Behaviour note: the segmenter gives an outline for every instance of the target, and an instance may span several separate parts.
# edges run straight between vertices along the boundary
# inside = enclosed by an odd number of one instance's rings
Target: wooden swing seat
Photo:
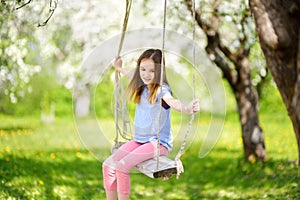
[[[151,178],[168,178],[172,176],[173,174],[177,174],[177,171],[176,162],[172,160],[165,156],[159,156],[159,160],[158,167],[157,169],[157,159],[156,157],[145,161],[137,165],[136,168],[138,170]]]
[[[155,157],[151,159],[145,161],[137,165],[136,168],[137,170],[151,178],[169,178],[173,175],[178,173],[177,172],[176,162],[165,156],[159,156],[159,160],[158,167],[157,169],[157,158]],[[123,143],[124,145],[124,142],[120,142],[116,144],[111,151],[113,154]]]

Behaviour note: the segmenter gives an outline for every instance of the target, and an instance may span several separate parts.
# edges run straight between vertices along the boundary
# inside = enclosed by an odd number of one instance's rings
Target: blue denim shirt
[[[171,110],[169,106],[162,107],[161,117],[159,120],[160,108],[160,98],[166,95],[171,95],[171,90],[168,85],[162,85],[162,96],[159,88],[158,93],[158,97],[155,104],[151,104],[148,100],[149,91],[147,87],[145,87],[142,93],[140,103],[137,105],[135,113],[134,126],[135,133],[134,136],[134,140],[141,143],[150,142],[156,142],[158,138],[158,124],[160,120],[160,143],[164,146],[170,151],[172,150],[172,133],[170,119],[170,112]]]

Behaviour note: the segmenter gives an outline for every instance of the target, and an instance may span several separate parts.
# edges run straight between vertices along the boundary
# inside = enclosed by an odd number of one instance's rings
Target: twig
[[[56,11],[57,5],[58,0],[50,0],[50,4],[49,15],[47,19],[43,22],[38,24],[38,27],[45,26],[51,18],[54,13],[55,9]]]
[[[32,0],[29,0],[29,1],[16,8],[16,10],[17,10],[24,7],[25,6],[31,3]]]

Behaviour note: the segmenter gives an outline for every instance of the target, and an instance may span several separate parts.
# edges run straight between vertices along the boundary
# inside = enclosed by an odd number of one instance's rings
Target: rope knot
[[[175,159],[177,171],[176,178],[178,179],[180,175],[180,174],[184,172],[184,168],[181,160],[179,159]]]

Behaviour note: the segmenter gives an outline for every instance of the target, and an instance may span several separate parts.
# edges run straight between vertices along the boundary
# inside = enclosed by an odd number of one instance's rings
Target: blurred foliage
[[[249,58],[251,69],[251,81],[252,85],[256,88],[260,99],[263,97],[262,91],[267,84],[271,84],[272,81],[272,77],[268,70],[264,56],[259,43],[256,40],[256,42],[251,48]]]
[[[19,103],[15,104],[11,102],[8,96],[0,96],[0,113],[8,115],[22,116],[31,115],[40,115],[42,103],[44,107],[50,106],[51,102],[55,102],[55,112],[56,116],[72,116],[72,97],[71,92],[64,87],[58,84],[56,79],[47,75],[37,75],[32,78],[31,83],[32,91],[30,95],[26,95],[26,97],[22,98]]]
[[[17,104],[11,103],[8,96],[0,96],[0,111],[2,114],[17,115],[26,115],[39,114],[40,112],[41,100],[45,101],[49,106],[52,101],[55,102],[56,108],[56,115],[60,116],[67,115],[72,115],[72,96],[71,91],[60,85],[57,80],[49,75],[43,75],[35,75],[31,81],[32,89],[32,93],[24,98]],[[95,112],[98,117],[105,118],[109,118],[113,117],[112,109],[114,104],[113,83],[111,79],[111,73],[105,75],[101,81],[96,85],[91,85],[91,113]],[[281,112],[285,113],[286,111],[282,101],[278,90],[272,80],[267,84],[265,84],[261,94],[260,104],[259,108],[261,113],[268,113]],[[226,98],[227,114],[234,113],[236,112],[236,103],[230,87],[228,85],[226,81],[223,82],[225,88]],[[134,105],[130,103],[129,108],[132,115],[134,109]]]
[[[276,113],[287,114],[287,110],[283,102],[279,91],[277,88],[276,84],[271,79],[270,83],[265,85],[261,93],[260,106],[260,112],[263,113],[273,114]]]
[[[0,113],[12,115],[38,115],[41,111],[41,106],[45,109],[50,106],[51,102],[55,102],[55,114],[59,116],[72,114],[72,99],[71,90],[82,57],[77,55],[82,51],[82,46],[75,41],[69,39],[72,32],[70,24],[66,23],[56,24],[45,29],[37,28],[34,22],[39,21],[41,13],[37,10],[42,9],[44,2],[36,2],[25,7],[19,10],[14,10],[17,6],[17,2],[11,1],[7,2],[3,1],[0,8],[2,12],[0,19],[1,34],[0,47]],[[62,13],[60,18],[68,19],[70,12]]]
[[[114,70],[110,70],[103,76],[102,76],[101,80],[99,80],[98,84],[94,85],[91,86],[91,91],[92,95],[90,96],[92,97],[91,102],[91,109],[92,113],[95,113],[97,117],[102,118],[100,119],[108,118],[112,119],[114,115],[113,111],[114,109],[114,101],[113,103],[114,97],[114,86],[113,81],[109,78],[111,78],[112,72]]]
[[[109,29],[112,33],[119,28],[116,24],[120,24],[121,16],[117,19],[113,18],[111,22],[105,23],[105,27],[96,27],[96,30],[91,27],[98,23],[103,25],[106,18],[97,11],[95,6],[96,2],[88,1],[82,4],[73,3],[60,4],[59,8],[47,26],[43,29],[36,28],[37,22],[41,20],[41,15],[43,8],[48,8],[45,2],[33,2],[21,9],[13,12],[14,7],[14,3],[5,1],[1,1],[1,8],[2,14],[0,17],[1,35],[0,48],[1,55],[0,59],[1,69],[1,74],[3,74],[3,66],[9,66],[13,71],[17,71],[22,68],[18,65],[12,64],[11,56],[22,55],[19,59],[24,63],[30,63],[26,67],[27,71],[33,70],[32,66],[41,66],[40,70],[35,74],[31,72],[30,77],[24,79],[24,75],[16,74],[19,83],[24,82],[24,84],[19,84],[23,89],[18,86],[12,89],[15,93],[19,95],[17,104],[12,103],[12,97],[8,94],[4,94],[2,89],[12,88],[6,84],[1,83],[0,106],[0,112],[3,114],[16,115],[39,115],[42,103],[46,109],[53,102],[55,102],[56,110],[56,115],[60,116],[67,115],[72,115],[72,88],[76,77],[80,76],[79,67],[80,63],[83,59],[82,51],[88,52],[91,48],[96,46],[99,41],[110,35]],[[265,62],[258,44],[256,44],[251,48],[250,60],[252,68],[251,74],[254,86],[256,86],[260,95],[260,110],[267,113],[276,110],[284,111],[285,110],[280,97],[270,77],[265,68]],[[92,96],[90,108],[98,116],[102,118],[109,118],[113,116],[112,108],[113,106],[113,83],[110,79],[112,71],[109,71],[98,84],[90,86]],[[169,11],[170,17],[168,24],[173,27],[178,27],[178,32],[187,32],[187,36],[191,36],[192,31],[186,31],[191,29],[191,18],[185,5],[181,2],[170,3]],[[232,4],[225,3],[220,11],[224,18],[222,27],[226,30],[233,28],[229,25],[234,22],[234,17],[239,17],[238,12],[244,12],[245,7],[235,10],[236,6]],[[135,7],[142,6],[149,8],[149,12],[141,12],[143,16],[148,17],[152,14],[157,16],[162,14],[153,3],[153,1],[147,1],[136,3]],[[225,81],[224,82],[227,98],[227,113],[236,112],[236,103],[233,97],[232,92]],[[6,53],[8,46],[13,46],[24,54],[15,52],[10,56]],[[201,32],[197,29],[197,40],[200,45],[202,37]],[[227,39],[229,44],[236,44],[232,41],[236,38],[229,35]],[[107,1],[105,5],[108,10],[112,7],[114,3]],[[132,15],[133,20],[143,20],[137,16],[135,11]],[[129,104],[129,109],[132,117],[134,105]],[[230,16],[230,11],[234,11],[234,16]],[[89,12],[89,18],[85,17],[87,12]],[[124,10],[117,8],[119,12]],[[235,29],[235,33],[241,31]],[[207,5],[204,1],[202,6]],[[176,17],[176,13],[181,15]],[[227,33],[231,31],[224,31]]]
[[[13,1],[7,2],[1,2],[0,30],[0,38],[1,36],[0,45],[0,96],[7,95],[10,99],[12,103],[17,103],[19,97],[24,97],[28,91],[29,82],[31,77],[35,74],[40,72],[41,68],[34,60],[29,59],[31,54],[37,53],[33,47],[37,40],[35,37],[30,37],[32,36],[33,28],[28,22],[22,20],[19,16],[14,13],[15,5]]]

